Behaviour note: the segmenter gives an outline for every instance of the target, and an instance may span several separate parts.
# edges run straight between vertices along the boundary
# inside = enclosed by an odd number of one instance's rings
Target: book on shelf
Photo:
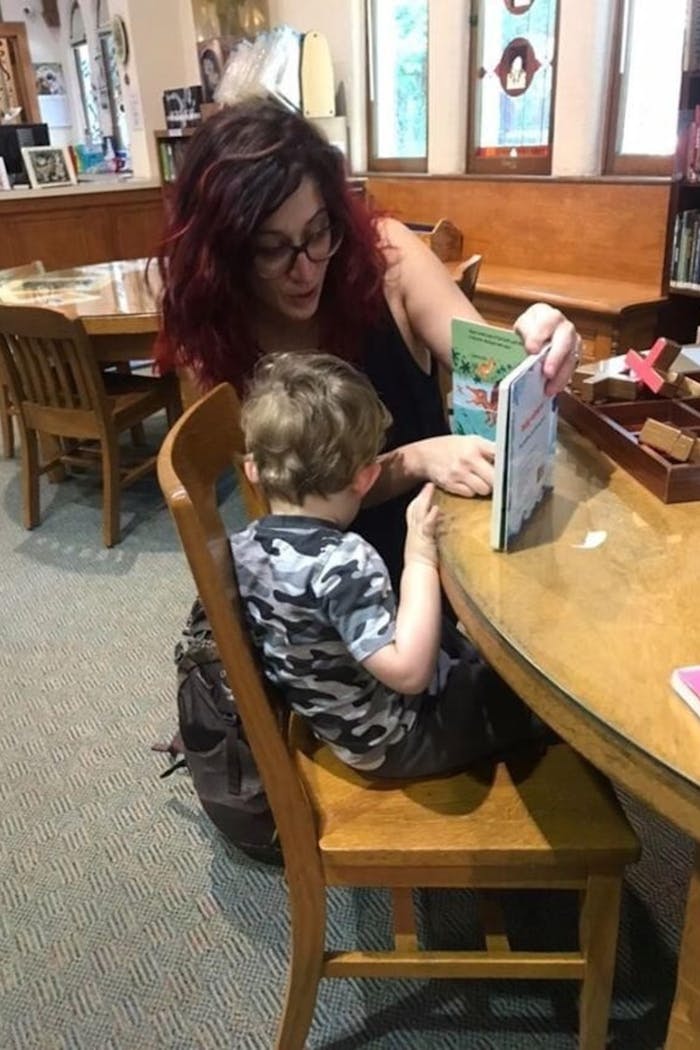
[[[515,332],[471,320],[453,318],[451,335],[453,372],[453,402],[452,429],[455,434],[475,435],[495,440],[500,384],[505,376],[526,357],[521,339]]]
[[[538,506],[552,490],[556,438],[557,406],[556,399],[544,393],[547,380],[542,367],[549,349],[548,345],[538,355],[529,355],[500,382],[496,431],[496,442],[491,520],[491,547],[497,550],[508,550]]]
[[[671,685],[676,692],[699,717],[700,715],[700,665],[676,668],[671,675]]]

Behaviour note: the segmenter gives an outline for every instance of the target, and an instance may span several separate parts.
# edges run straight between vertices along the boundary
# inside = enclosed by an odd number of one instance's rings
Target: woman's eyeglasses
[[[312,263],[321,263],[332,257],[337,251],[343,239],[343,231],[337,224],[330,222],[309,234],[300,244],[296,245],[288,241],[272,244],[254,244],[253,249],[253,261],[256,272],[262,279],[274,279],[288,274],[293,268],[299,255],[303,253]]]

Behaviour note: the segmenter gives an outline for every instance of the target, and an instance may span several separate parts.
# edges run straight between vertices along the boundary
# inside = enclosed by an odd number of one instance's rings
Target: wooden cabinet
[[[164,216],[162,194],[159,186],[147,185],[113,189],[62,191],[14,191],[0,195],[0,227],[4,233],[0,240],[0,269],[16,266],[40,258],[48,270],[126,258],[147,257],[156,252],[161,238]]]

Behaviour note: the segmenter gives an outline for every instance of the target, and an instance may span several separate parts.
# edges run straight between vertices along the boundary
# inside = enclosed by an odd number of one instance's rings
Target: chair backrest
[[[67,318],[62,313],[45,308],[0,305],[0,353],[12,399],[29,427],[64,436],[82,436],[82,428],[97,420],[107,426],[107,401],[97,362],[90,342],[80,321]]]
[[[203,606],[210,622],[217,647],[272,809],[283,850],[290,888],[314,895],[321,893],[323,884],[315,821],[275,712],[275,698],[267,687],[250,642],[242,615],[228,536],[217,505],[216,480],[224,473],[235,467],[248,516],[257,517],[267,512],[267,503],[245,477],[241,467],[245,450],[243,436],[239,425],[240,405],[233,387],[222,383],[203,397],[180,418],[167,435],[158,457],[158,478],[176,526]]]
[[[460,267],[457,275],[455,279],[464,295],[471,301],[474,296],[478,276],[482,260],[482,254],[472,254]]]
[[[35,260],[26,264],[0,270],[0,283],[22,278],[39,275],[45,273],[45,268],[43,262],[39,260]]]

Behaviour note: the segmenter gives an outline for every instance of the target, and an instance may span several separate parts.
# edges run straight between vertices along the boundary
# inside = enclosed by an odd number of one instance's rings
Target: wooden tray
[[[665,503],[700,500],[700,463],[679,463],[669,459],[661,452],[639,444],[637,435],[648,417],[678,426],[700,438],[700,398],[668,399],[651,397],[634,401],[586,403],[570,391],[563,391],[558,398],[560,416],[590,439],[622,467]],[[694,374],[693,378],[700,378],[700,374]]]

